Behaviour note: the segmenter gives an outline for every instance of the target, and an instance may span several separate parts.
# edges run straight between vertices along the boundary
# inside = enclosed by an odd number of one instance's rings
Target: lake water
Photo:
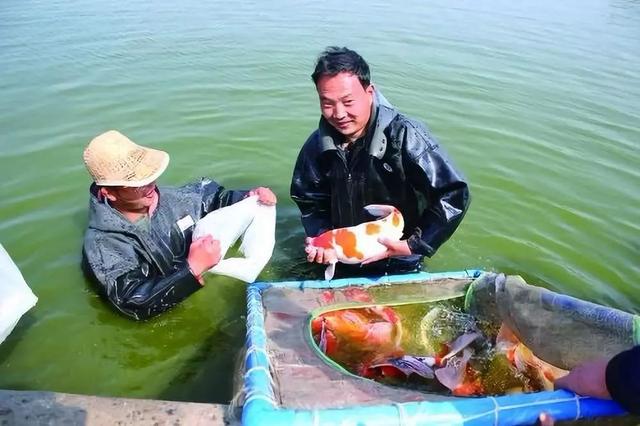
[[[636,313],[640,312],[640,2],[636,0],[508,1],[406,1],[401,8],[379,0],[300,2],[291,0],[230,2],[217,1],[3,0],[0,7],[0,238],[40,300],[0,348],[0,388],[57,391],[100,395],[225,402],[231,397],[233,359],[244,338],[244,285],[231,279],[217,278],[170,313],[140,324],[119,316],[91,291],[79,268],[82,233],[87,224],[88,178],[80,153],[92,137],[114,127],[138,142],[168,151],[173,161],[159,184],[176,185],[209,175],[230,188],[271,187],[279,197],[276,253],[262,277],[271,281],[306,274],[302,252],[303,234],[295,205],[288,197],[290,177],[298,150],[319,119],[319,107],[310,75],[317,55],[326,45],[346,45],[360,52],[369,61],[376,86],[404,113],[427,122],[470,181],[473,203],[459,230],[426,265],[431,272],[477,268],[520,274],[531,283]]]

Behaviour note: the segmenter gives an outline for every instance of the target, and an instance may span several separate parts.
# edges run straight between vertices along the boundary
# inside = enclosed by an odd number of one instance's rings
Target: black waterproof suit
[[[308,139],[300,151],[291,182],[291,196],[300,209],[303,226],[308,236],[315,236],[329,229],[354,225],[371,219],[362,208],[369,204],[391,204],[401,211],[405,221],[404,238],[408,238],[409,247],[416,256],[406,260],[418,266],[423,255],[431,256],[453,233],[462,219],[470,203],[469,189],[465,180],[424,125],[399,113],[376,91],[371,117],[365,137],[355,143],[349,154],[337,146],[343,142],[343,137],[324,118],[320,119],[319,127]]]
[[[631,349],[622,352],[613,357],[607,364],[605,376],[606,382],[606,386],[612,398],[632,414],[640,414],[640,344]]]
[[[97,283],[100,291],[119,311],[137,320],[151,317],[167,310],[183,300],[201,287],[195,277],[190,273],[186,259],[191,242],[194,223],[210,211],[235,203],[244,197],[246,191],[228,191],[210,179],[203,180],[177,188],[158,188],[159,199],[157,207],[146,224],[133,224],[105,201],[98,198],[96,185],[91,185],[90,192],[89,223],[84,237],[83,266],[87,275]]]

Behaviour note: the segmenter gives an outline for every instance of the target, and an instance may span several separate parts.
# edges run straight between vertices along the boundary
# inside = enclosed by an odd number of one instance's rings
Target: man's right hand
[[[612,399],[606,385],[606,370],[609,360],[606,358],[586,362],[575,367],[566,375],[555,380],[555,388],[558,389],[560,388],[570,390],[580,395],[589,396],[605,399]]]
[[[219,263],[221,256],[220,242],[212,237],[211,235],[207,235],[193,240],[190,246],[187,260],[191,273],[202,283],[201,277],[203,273],[207,271]]]
[[[305,251],[307,254],[307,258],[308,262],[313,262],[321,264],[328,264],[337,262],[337,256],[335,250],[330,248],[325,249],[320,247],[316,247],[311,244],[311,238],[306,238],[305,243]]]

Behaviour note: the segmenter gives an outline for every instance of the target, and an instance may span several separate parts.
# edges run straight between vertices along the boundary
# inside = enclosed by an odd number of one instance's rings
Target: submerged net
[[[540,360],[506,327],[484,327],[472,316],[461,309],[460,300],[392,306],[341,309],[323,314],[312,320],[312,336],[319,349],[334,362],[351,373],[389,385],[445,395],[466,396],[494,396],[518,392],[533,392],[553,389],[553,380],[567,373]]]
[[[429,376],[386,374],[383,367],[387,359],[411,354],[441,358],[453,341],[466,333],[480,333],[483,337],[468,345],[473,351],[462,350],[443,364],[447,367],[467,363],[464,389],[456,395],[495,395],[518,391],[542,390],[549,382],[537,367],[532,370],[514,369],[514,359],[504,350],[498,350],[496,340],[503,324],[514,334],[510,353],[528,356],[530,348],[542,360],[566,369],[583,360],[616,352],[633,345],[638,318],[632,315],[556,294],[527,284],[518,277],[485,274],[470,285],[471,279],[445,279],[389,285],[327,289],[272,287],[262,291],[267,347],[276,386],[276,403],[283,407],[296,409],[333,408],[361,405],[443,400],[453,398],[451,390]],[[331,337],[326,330],[335,330],[336,317],[342,322],[343,331]],[[335,351],[337,344],[343,351]]]
[[[365,378],[357,377],[322,355],[312,338],[310,323],[312,318],[326,311],[342,308],[352,308],[393,303],[415,303],[421,301],[437,301],[457,298],[459,304],[471,279],[442,279],[419,282],[367,287],[367,294],[372,298],[365,302],[354,300],[353,293],[359,291],[361,287],[347,287],[336,289],[321,289],[273,287],[264,290],[262,295],[265,314],[265,326],[267,337],[267,347],[277,386],[276,402],[286,408],[326,408],[399,402],[447,399],[449,397],[435,394],[426,396],[419,390],[390,387]]]
[[[465,307],[468,312],[487,324],[497,324],[501,322],[507,325],[524,344],[543,360],[563,369],[570,369],[584,361],[614,355],[639,343],[638,334],[640,321],[638,317],[628,313],[552,292],[543,288],[529,285],[520,276],[505,276],[501,274],[485,274],[471,284],[466,297]]]

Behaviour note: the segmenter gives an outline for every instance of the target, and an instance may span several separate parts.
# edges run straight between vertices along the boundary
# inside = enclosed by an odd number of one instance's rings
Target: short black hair
[[[342,72],[350,73],[357,76],[363,87],[366,88],[370,85],[370,70],[366,61],[356,52],[345,47],[330,46],[323,51],[318,58],[316,64],[315,69],[311,76],[316,86],[321,76],[334,76]]]

